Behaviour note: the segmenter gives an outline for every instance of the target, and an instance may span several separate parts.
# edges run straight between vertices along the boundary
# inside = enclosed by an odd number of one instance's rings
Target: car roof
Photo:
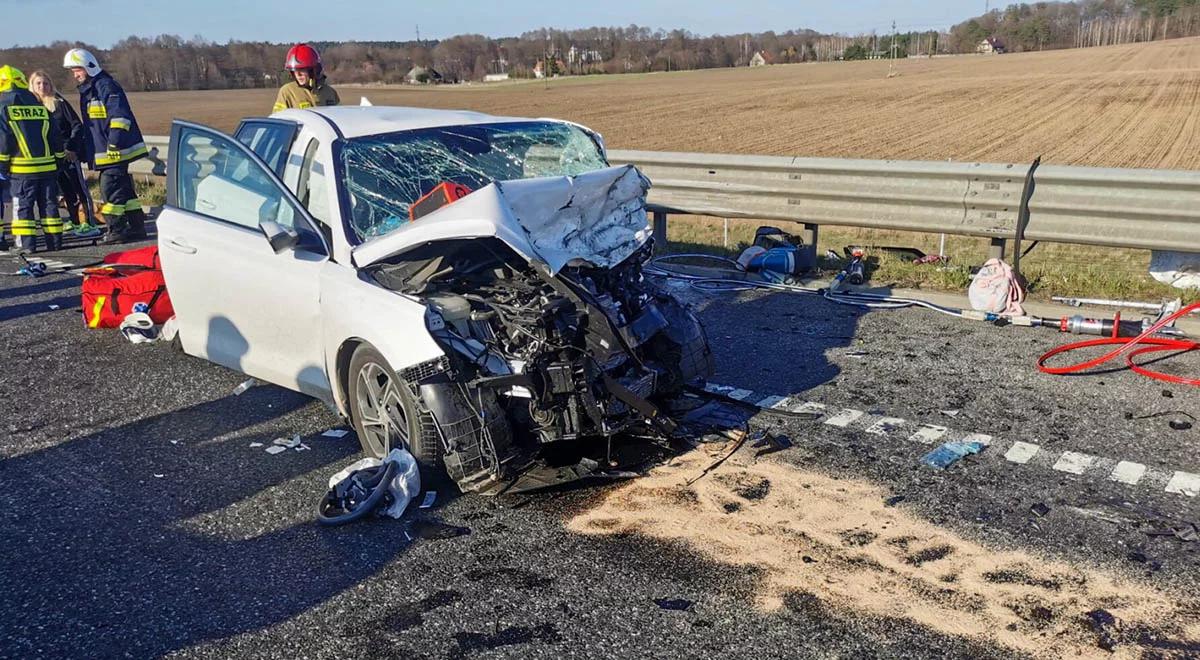
[[[318,114],[333,123],[344,137],[350,138],[426,128],[521,121],[535,121],[525,118],[496,116],[470,111],[387,106],[328,106],[299,110],[286,110],[276,115],[282,118],[290,118],[306,123],[325,123],[320,121],[314,122],[313,114]]]

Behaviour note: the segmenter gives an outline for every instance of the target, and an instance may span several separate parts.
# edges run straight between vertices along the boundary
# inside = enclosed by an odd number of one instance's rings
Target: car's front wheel
[[[403,447],[413,454],[419,465],[426,470],[441,470],[441,446],[436,434],[427,432],[428,427],[422,424],[422,409],[416,397],[406,383],[402,382],[380,353],[373,346],[361,345],[354,353],[350,361],[348,373],[349,406],[353,422],[363,450],[367,455],[382,459],[394,448]]]

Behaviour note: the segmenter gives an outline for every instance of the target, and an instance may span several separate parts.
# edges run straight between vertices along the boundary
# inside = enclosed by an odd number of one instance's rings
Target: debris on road
[[[657,598],[653,601],[660,609],[674,611],[691,611],[695,602],[681,598]]]
[[[953,410],[941,410],[940,413],[953,418],[957,418],[962,411],[955,409]]]
[[[1180,418],[1177,418],[1170,420],[1169,425],[1173,430],[1187,430],[1192,428],[1193,424],[1189,421]]]
[[[891,497],[887,498],[884,502],[885,506],[892,507],[906,500],[906,496],[902,495],[898,495]]]
[[[374,512],[395,519],[400,519],[421,488],[420,474],[415,458],[405,449],[395,448],[382,461],[372,457],[359,460],[337,472],[329,479],[329,491],[323,496],[318,508],[318,522],[324,525],[336,526],[359,520]]]
[[[732,448],[707,466],[703,470],[699,475],[686,482],[685,486],[690,486],[704,477],[717,468],[741,448],[749,437],[749,431],[743,429],[736,432],[737,436],[732,443]]]
[[[987,446],[980,442],[951,441],[943,444],[925,455],[921,460],[922,464],[938,469],[944,469],[968,455],[977,454]]]
[[[1101,609],[1089,611],[1086,615],[1098,637],[1097,644],[1101,649],[1112,652],[1116,649],[1118,621],[1109,611]]]
[[[234,396],[239,396],[258,384],[258,381],[254,378],[249,378],[238,385],[233,391]]]
[[[287,449],[293,449],[302,446],[301,436],[298,434],[290,438],[277,438],[273,440],[273,445],[281,446]]]
[[[326,437],[335,439],[339,439],[344,437],[349,434],[349,431],[345,429],[331,429],[321,433],[322,437]]]
[[[1038,502],[1040,503],[1036,503],[1030,507],[1030,511],[1034,514],[1039,517],[1044,517],[1050,513],[1051,509],[1048,505]]]
[[[437,491],[427,491],[422,501],[418,508],[425,509],[432,507],[436,500],[437,496]]]
[[[251,442],[249,445],[250,449],[251,448],[263,447],[263,443],[259,442]]]
[[[276,445],[268,446],[265,450],[267,454],[275,455],[280,453],[286,451],[287,448],[282,446]]]

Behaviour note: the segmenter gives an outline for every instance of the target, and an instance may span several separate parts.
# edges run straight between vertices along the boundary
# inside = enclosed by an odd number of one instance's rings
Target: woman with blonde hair
[[[79,160],[81,151],[85,146],[82,121],[70,103],[58,93],[52,80],[45,71],[39,70],[32,73],[29,78],[30,88],[50,113],[52,123],[57,127],[64,139],[67,156],[64,162],[59,163],[58,183],[69,213],[66,229],[71,229],[73,224],[79,221],[79,213],[81,204],[85,213],[84,220],[77,226],[73,227],[75,236],[85,238],[95,238],[103,233],[95,224],[91,199]]]

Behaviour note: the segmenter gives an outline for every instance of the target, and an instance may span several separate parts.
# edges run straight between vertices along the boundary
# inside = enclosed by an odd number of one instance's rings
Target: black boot
[[[59,251],[63,249],[63,234],[52,234],[47,236],[47,242],[50,251]]]
[[[0,251],[7,251],[10,249],[11,245],[7,239],[7,237],[0,233]]]
[[[146,218],[144,211],[140,210],[130,210],[126,212],[125,217],[128,221],[129,225],[129,229],[126,236],[128,240],[140,240],[148,238],[145,226]]]
[[[104,236],[100,241],[101,244],[108,245],[124,243],[128,241],[129,226],[125,216],[121,216],[108,219],[107,230]]]

